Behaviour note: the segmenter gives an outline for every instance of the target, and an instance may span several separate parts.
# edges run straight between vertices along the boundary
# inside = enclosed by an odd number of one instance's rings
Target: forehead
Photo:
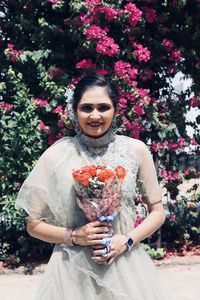
[[[80,100],[79,104],[88,103],[97,104],[102,103],[106,103],[113,104],[112,101],[108,95],[107,91],[105,87],[100,87],[96,86],[91,88],[90,88],[86,90],[83,94],[81,99]]]

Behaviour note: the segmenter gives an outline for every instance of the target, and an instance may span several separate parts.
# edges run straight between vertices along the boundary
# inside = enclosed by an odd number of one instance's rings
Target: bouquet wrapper
[[[77,199],[78,206],[81,208],[84,213],[86,217],[90,222],[98,220],[106,222],[112,222],[115,217],[117,214],[120,208],[121,194],[121,181],[116,179],[106,182],[104,187],[103,188],[102,198],[96,197],[84,197],[77,195],[76,199]]]

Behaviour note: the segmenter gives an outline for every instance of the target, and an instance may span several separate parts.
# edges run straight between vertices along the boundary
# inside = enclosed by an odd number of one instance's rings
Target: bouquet
[[[92,165],[90,166],[85,166],[78,170],[74,170],[72,173],[75,181],[74,185],[76,193],[76,197],[78,205],[83,211],[90,222],[97,220],[111,222],[117,214],[119,210],[120,206],[121,194],[121,186],[124,179],[126,175],[126,170],[122,166],[118,166],[114,169],[104,166],[98,166]]]

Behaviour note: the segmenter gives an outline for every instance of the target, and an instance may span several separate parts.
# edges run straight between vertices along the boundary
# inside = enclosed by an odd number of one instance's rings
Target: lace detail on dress
[[[128,137],[116,135],[113,131],[109,130],[105,135],[97,139],[92,138],[84,135],[80,135],[76,136],[76,140],[79,144],[79,148],[87,164],[89,163],[97,165],[105,165],[109,167],[114,168],[119,165],[121,165],[127,169],[127,175],[122,186],[122,195],[124,202],[127,206],[134,206],[134,200],[136,185],[136,181],[138,170],[138,162],[135,157],[133,151],[131,151],[132,146]]]

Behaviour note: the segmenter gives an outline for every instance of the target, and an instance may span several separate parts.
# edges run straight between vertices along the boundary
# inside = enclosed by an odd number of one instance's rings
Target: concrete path
[[[170,260],[163,262],[156,263],[158,271],[163,279],[168,288],[169,288],[174,296],[174,300],[196,300],[200,299],[200,257],[194,257],[189,258],[179,258]],[[0,272],[0,300],[35,300],[34,296],[42,276],[45,266],[44,265],[33,271],[32,270],[26,271],[28,270],[22,271],[23,269],[12,271]],[[32,271],[33,275],[25,275],[24,272],[31,273]]]

